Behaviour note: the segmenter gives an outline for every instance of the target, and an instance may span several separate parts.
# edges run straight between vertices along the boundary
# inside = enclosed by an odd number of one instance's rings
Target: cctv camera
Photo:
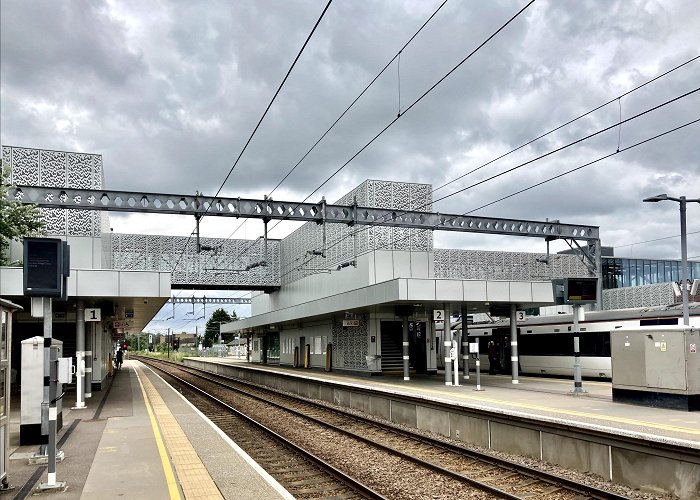
[[[146,304],[148,303],[148,300],[146,299],[144,299],[143,303]]]

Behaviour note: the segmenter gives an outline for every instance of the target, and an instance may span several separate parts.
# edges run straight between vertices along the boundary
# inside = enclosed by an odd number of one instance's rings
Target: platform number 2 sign
[[[433,313],[433,318],[435,322],[442,322],[444,321],[445,311],[443,310],[434,310]]]

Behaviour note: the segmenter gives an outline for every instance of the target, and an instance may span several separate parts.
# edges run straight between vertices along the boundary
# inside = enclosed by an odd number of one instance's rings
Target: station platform
[[[700,412],[693,412],[612,402],[612,382],[583,380],[583,394],[573,394],[574,380],[521,376],[517,384],[513,384],[511,375],[495,375],[481,374],[481,391],[476,391],[476,373],[471,373],[468,381],[460,377],[460,386],[446,386],[442,371],[437,375],[412,375],[410,381],[403,381],[403,375],[386,375],[375,377],[366,377],[319,370],[250,363],[240,359],[228,358],[195,358],[200,361],[249,367],[253,369],[283,373],[293,376],[393,394],[403,394],[470,408],[522,416],[528,416],[538,420],[548,420],[559,423],[567,423],[574,427],[586,427],[616,435],[632,436],[646,441],[673,444],[700,450]]]
[[[128,359],[103,391],[93,393],[84,409],[70,409],[75,403],[74,393],[68,392],[64,398],[63,426],[58,435],[58,448],[66,455],[56,468],[57,481],[66,483],[65,491],[49,490],[41,493],[42,498],[80,499],[147,498],[151,500],[236,498],[257,499],[294,498],[242,450],[150,369],[138,361]],[[11,412],[10,461],[8,468],[8,481],[14,489],[0,493],[1,498],[21,499],[35,494],[39,485],[47,482],[47,465],[30,463],[39,446],[19,446],[20,405],[13,400]]]

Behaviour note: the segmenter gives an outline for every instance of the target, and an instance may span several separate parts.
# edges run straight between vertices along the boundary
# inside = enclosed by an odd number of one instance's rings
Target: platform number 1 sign
[[[101,309],[97,308],[86,308],[85,311],[85,321],[87,322],[94,321],[92,322],[97,322],[101,321]]]
[[[435,322],[442,322],[444,321],[445,311],[443,310],[434,310],[433,313],[433,318]]]

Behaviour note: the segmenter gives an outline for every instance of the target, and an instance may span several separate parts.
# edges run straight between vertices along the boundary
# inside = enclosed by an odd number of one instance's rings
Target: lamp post
[[[688,285],[687,243],[686,224],[686,206],[687,202],[693,202],[700,203],[700,198],[692,199],[688,199],[684,196],[677,198],[671,197],[664,193],[644,199],[643,202],[656,202],[668,200],[678,202],[680,206],[681,245],[681,287],[683,307],[683,322],[685,326],[689,326],[689,305],[687,283]]]

